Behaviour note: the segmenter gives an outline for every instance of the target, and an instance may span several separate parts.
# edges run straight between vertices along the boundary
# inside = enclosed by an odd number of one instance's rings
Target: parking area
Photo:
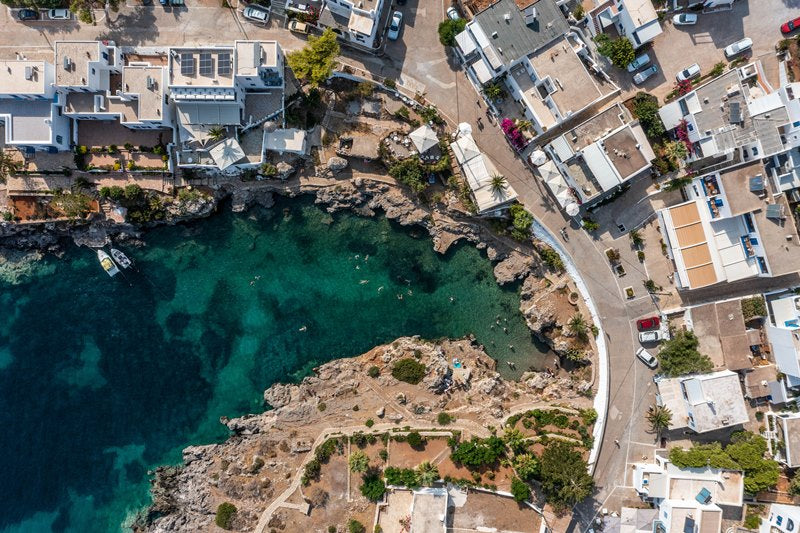
[[[671,12],[662,23],[663,34],[659,35],[652,44],[636,53],[647,52],[660,71],[640,86],[632,84],[632,75],[619,69],[612,69],[611,75],[622,90],[625,98],[640,90],[650,92],[661,99],[674,88],[676,73],[695,62],[699,64],[703,73],[708,72],[717,62],[726,61],[723,51],[725,47],[746,37],[753,39],[753,48],[744,56],[761,59],[771,83],[777,83],[777,64],[774,47],[782,37],[779,26],[788,20],[800,15],[800,3],[789,0],[737,0],[732,10],[704,14],[700,12],[697,24],[688,26],[674,26],[671,20]]]

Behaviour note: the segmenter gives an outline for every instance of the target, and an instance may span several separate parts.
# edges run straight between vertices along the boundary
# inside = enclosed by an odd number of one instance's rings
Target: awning
[[[288,152],[300,154],[304,154],[306,147],[306,132],[298,129],[291,128],[289,129],[277,129],[273,131],[264,131],[264,146],[266,150],[273,151],[281,153]]]
[[[438,138],[435,131],[428,125],[426,124],[408,134],[410,139],[420,154],[424,153],[438,145]]]
[[[458,163],[463,165],[466,162],[473,158],[481,155],[481,153],[474,141],[471,135],[462,135],[454,142],[450,144]]]
[[[220,170],[224,170],[245,158],[244,152],[236,139],[228,138],[213,147],[209,150],[209,154],[213,159]]]
[[[536,166],[540,166],[546,162],[547,162],[547,157],[545,153],[541,150],[536,149],[532,152],[529,157],[530,163]]]

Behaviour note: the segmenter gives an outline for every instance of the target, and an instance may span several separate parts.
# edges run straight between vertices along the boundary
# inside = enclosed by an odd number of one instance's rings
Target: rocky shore
[[[295,492],[300,469],[320,438],[332,432],[346,435],[358,431],[391,431],[383,428],[437,428],[437,414],[445,411],[455,419],[447,426],[468,435],[488,436],[487,425],[499,426],[509,415],[555,401],[577,407],[589,407],[592,402],[581,394],[581,383],[565,378],[559,379],[547,373],[528,373],[519,381],[504,381],[495,370],[495,362],[470,339],[448,340],[436,344],[407,336],[357,357],[333,361],[318,368],[298,385],[275,384],[264,393],[265,402],[273,408],[261,414],[223,420],[233,435],[223,444],[187,447],[183,452],[183,465],[159,467],[151,480],[153,504],[136,522],[133,530],[140,532],[213,531],[214,513],[221,502],[232,502],[238,510],[231,529],[251,532],[270,503]],[[416,385],[399,381],[392,376],[393,363],[410,357],[426,366],[425,377]],[[276,508],[269,520],[267,531],[293,531],[284,513]],[[451,362],[456,357],[461,363],[461,368],[454,371]]]

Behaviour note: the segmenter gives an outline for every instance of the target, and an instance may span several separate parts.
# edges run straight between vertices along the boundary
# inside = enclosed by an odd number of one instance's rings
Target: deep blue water
[[[94,250],[71,247],[63,259],[46,259],[20,284],[0,280],[0,445],[0,532],[46,531],[97,532],[116,531],[149,501],[146,471],[161,463],[178,461],[183,446],[218,441],[227,435],[218,418],[261,411],[263,390],[276,381],[299,380],[315,366],[330,359],[355,355],[400,336],[416,334],[429,338],[475,334],[494,358],[517,361],[520,370],[541,365],[544,355],[534,343],[518,309],[518,289],[497,287],[488,261],[473,247],[457,246],[444,257],[433,252],[431,241],[421,230],[402,229],[384,218],[366,219],[344,214],[330,215],[305,201],[282,200],[272,210],[253,210],[241,216],[228,212],[185,226],[160,228],[147,233],[145,248],[124,248],[140,270],[110,280],[98,265]],[[498,316],[509,331],[491,328]]]

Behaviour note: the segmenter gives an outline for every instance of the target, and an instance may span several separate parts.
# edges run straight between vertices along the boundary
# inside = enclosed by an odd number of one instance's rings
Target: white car
[[[403,21],[403,14],[399,11],[394,11],[387,36],[388,40],[398,40],[401,30]]]
[[[634,72],[640,68],[650,63],[650,58],[648,54],[642,54],[634,59],[634,61],[630,63],[627,67],[627,71],[630,73]]]
[[[750,49],[753,45],[753,40],[749,38],[745,38],[741,40],[728,46],[724,49],[724,53],[726,58],[730,58],[742,52]]]
[[[700,75],[701,71],[700,66],[696,63],[691,65],[677,74],[676,78],[678,82],[691,79],[696,77]]]
[[[654,343],[660,341],[662,338],[660,331],[656,330],[650,331],[644,331],[639,333],[639,341],[642,343]]]
[[[67,9],[49,9],[48,12],[48,18],[54,20],[69,20],[71,17],[71,12]]]
[[[250,5],[245,8],[242,13],[244,17],[255,22],[264,23],[268,22],[270,14],[269,10],[255,5]]]
[[[682,13],[680,14],[676,14],[673,18],[673,24],[677,26],[684,25],[693,25],[697,23],[698,17],[696,14],[688,13]]]
[[[635,353],[636,357],[639,359],[650,368],[654,369],[658,366],[658,362],[655,356],[654,356],[642,347],[639,347]]]
[[[634,75],[633,80],[634,84],[639,85],[643,83],[650,77],[658,72],[658,68],[656,65],[652,65],[652,66]]]
[[[446,13],[448,17],[449,18],[453,20],[458,20],[461,18],[459,14],[457,9],[453,6],[452,6],[447,9]]]

